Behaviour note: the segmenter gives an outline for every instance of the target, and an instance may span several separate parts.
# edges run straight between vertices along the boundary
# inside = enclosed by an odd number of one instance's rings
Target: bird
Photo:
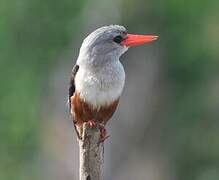
[[[125,27],[120,25],[106,25],[95,30],[91,33],[83,40],[76,63],[71,71],[69,87],[69,101],[70,113],[72,117],[77,136],[80,140],[82,138],[83,130],[83,124],[88,123],[90,127],[100,127],[100,138],[103,142],[108,137],[105,126],[116,110],[124,87],[125,79],[125,72],[120,60],[121,55],[125,53],[130,47],[144,44],[152,42],[158,39],[158,36],[152,35],[143,35],[129,34]]]

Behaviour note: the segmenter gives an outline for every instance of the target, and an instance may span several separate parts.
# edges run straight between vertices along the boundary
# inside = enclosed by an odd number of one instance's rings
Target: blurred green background
[[[162,180],[219,180],[219,73],[219,22],[219,1],[215,0],[168,0],[164,1],[158,0],[97,0],[91,1],[83,0],[79,1],[73,0],[24,0],[16,1],[0,0],[0,78],[1,82],[0,95],[0,180],[53,179],[78,179],[78,151],[77,144],[71,121],[68,116],[66,104],[68,89],[68,77],[77,57],[81,42],[88,34],[98,27],[109,24],[120,24],[126,27],[130,33],[149,34],[155,34],[160,36],[159,40],[150,45],[131,49],[121,58],[127,73],[126,87],[118,110],[108,128],[112,138],[106,141],[105,156],[105,176],[107,180],[139,179]]]

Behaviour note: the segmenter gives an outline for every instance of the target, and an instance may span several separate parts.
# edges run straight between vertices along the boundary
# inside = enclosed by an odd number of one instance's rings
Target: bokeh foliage
[[[0,75],[1,84],[0,93],[0,118],[1,122],[0,131],[1,136],[0,153],[0,179],[30,179],[30,175],[33,179],[34,166],[30,167],[34,157],[37,157],[38,140],[39,126],[41,120],[40,109],[42,105],[43,92],[46,91],[44,84],[47,79],[48,72],[57,59],[60,54],[71,42],[74,33],[77,29],[77,22],[75,18],[83,5],[83,1],[53,1],[49,0],[31,1],[24,0],[18,1],[14,1],[0,0],[0,52],[1,56]]]
[[[168,144],[168,147],[176,166],[176,172],[178,179],[194,180],[219,179],[219,157],[218,104],[218,94],[214,92],[216,83],[218,83],[218,61],[219,55],[218,50],[219,44],[217,20],[219,16],[218,10],[219,2],[212,0],[208,1],[200,0],[183,1],[169,0],[165,1],[121,0],[123,9],[121,9],[122,21],[117,23],[122,23],[135,31],[135,27],[156,29],[159,35],[164,57],[162,63],[166,72],[166,81],[168,88],[166,107],[166,124],[164,132],[164,142]],[[41,111],[45,88],[44,84],[47,80],[47,76],[58,56],[69,46],[73,39],[80,31],[78,27],[78,16],[86,1],[54,0],[24,0],[16,1],[0,0],[0,78],[1,82],[0,95],[0,118],[1,122],[0,129],[1,140],[0,149],[0,179],[20,180],[28,179],[36,172],[33,158],[37,158],[37,153],[39,146],[37,135],[41,118]]]
[[[166,76],[168,83],[168,87],[169,95],[166,100],[167,108],[166,116],[167,116],[164,142],[169,143],[168,149],[172,154],[176,167],[178,178],[183,180],[206,179],[219,179],[219,142],[216,138],[219,136],[218,125],[219,120],[218,109],[218,94],[213,93],[212,89],[218,79],[218,67],[219,63],[218,58],[218,53],[214,53],[215,49],[218,48],[219,38],[211,38],[216,34],[218,13],[217,9],[219,5],[219,3],[215,1],[194,0],[190,1],[176,1],[172,0],[151,2],[148,9],[146,7],[146,1],[142,0],[135,4],[135,0],[131,3],[136,7],[130,7],[127,3],[125,10],[131,10],[127,20],[124,14],[124,21],[132,27],[138,24],[144,24],[145,21],[160,30],[160,42],[165,50],[164,56],[165,60],[164,64],[166,71]],[[133,15],[137,10],[137,16]]]

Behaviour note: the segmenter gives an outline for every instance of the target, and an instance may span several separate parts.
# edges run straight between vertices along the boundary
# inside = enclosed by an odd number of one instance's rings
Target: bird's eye
[[[123,41],[123,37],[121,35],[117,35],[119,36],[114,37],[113,41],[119,44],[120,43]]]

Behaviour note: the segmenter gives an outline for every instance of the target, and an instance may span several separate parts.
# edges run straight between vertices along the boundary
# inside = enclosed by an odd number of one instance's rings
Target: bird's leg
[[[90,127],[93,128],[97,127],[98,126],[99,127],[100,131],[100,142],[104,142],[109,136],[110,138],[110,135],[107,135],[107,131],[104,125],[103,124],[99,124],[99,122],[97,126],[97,122],[96,121],[92,119],[93,120],[88,120],[87,122]]]
[[[87,122],[90,127],[93,128],[97,126],[97,124],[95,120],[88,120],[88,122]]]
[[[110,135],[107,135],[107,131],[105,127],[103,126],[105,125],[101,125],[100,128],[100,142],[104,142],[106,139],[110,137]]]
[[[82,140],[82,137],[80,135],[75,123],[73,122],[76,134],[78,139],[81,140]]]

